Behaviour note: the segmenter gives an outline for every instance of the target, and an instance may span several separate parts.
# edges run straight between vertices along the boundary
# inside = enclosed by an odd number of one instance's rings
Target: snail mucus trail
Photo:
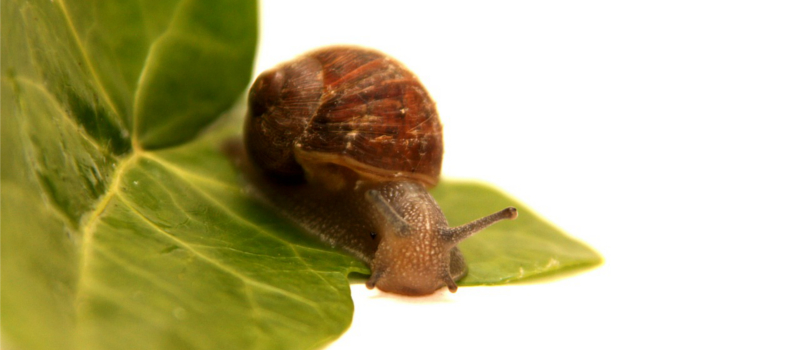
[[[438,183],[443,153],[442,129],[434,103],[416,77],[400,63],[378,51],[348,46],[334,46],[313,51],[261,74],[250,89],[244,131],[244,148],[245,158],[260,190],[271,206],[327,243],[342,248],[367,263],[373,272],[365,286],[403,295],[427,295],[445,286],[453,293],[457,288],[456,281],[466,275],[467,267],[457,244],[469,236],[502,219],[515,219],[517,210],[511,207],[461,226],[450,227],[444,214],[427,190]]]

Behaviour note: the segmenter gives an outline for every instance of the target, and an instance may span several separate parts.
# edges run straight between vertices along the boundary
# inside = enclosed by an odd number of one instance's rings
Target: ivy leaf
[[[369,270],[354,258],[325,246],[265,209],[242,185],[241,177],[220,150],[223,140],[240,135],[242,110],[236,110],[209,127],[242,94],[250,78],[256,43],[256,1],[203,2],[188,0],[92,1],[62,0],[2,1],[1,179],[3,196],[0,202],[2,287],[1,306],[3,345],[23,349],[122,349],[317,348],[340,336],[350,324],[353,309],[347,276],[353,273],[368,274]],[[461,245],[471,271],[462,284],[493,284],[521,280],[600,263],[600,256],[523,209],[517,221],[498,224]],[[459,224],[515,202],[484,186],[444,182],[434,193],[453,224]]]
[[[597,266],[602,262],[602,257],[583,243],[570,237],[521,203],[488,186],[476,183],[460,182],[443,182],[431,192],[441,206],[452,226],[461,225],[494,210],[499,210],[508,206],[516,206],[518,210],[518,218],[513,221],[502,221],[484,230],[462,242],[459,246],[468,264],[469,272],[458,284],[468,286],[502,284],[529,280]]]

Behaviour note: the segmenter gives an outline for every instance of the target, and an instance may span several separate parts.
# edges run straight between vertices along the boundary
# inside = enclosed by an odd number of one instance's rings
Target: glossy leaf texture
[[[238,110],[208,127],[243,94],[250,77],[256,42],[256,1],[203,2],[188,0],[147,1],[39,1],[3,0],[2,5],[2,89],[0,234],[2,347],[25,349],[291,349],[318,348],[342,334],[351,322],[353,309],[347,276],[352,273],[369,274],[368,268],[350,256],[326,247],[270,212],[245,189],[244,181],[221,151],[223,141],[240,135],[243,111]],[[601,257],[582,244],[573,240],[524,209],[517,221],[498,224],[461,245],[472,270],[462,284],[498,284],[599,264]],[[434,193],[454,225],[510,204],[514,201],[482,185],[444,182]]]
[[[468,264],[469,272],[458,284],[463,286],[480,285],[491,285],[525,281],[593,267],[602,263],[602,257],[587,245],[569,236],[521,203],[491,187],[482,184],[465,182],[450,182],[444,181],[431,192],[443,210],[452,226],[461,225],[494,210],[499,210],[510,205],[518,208],[518,218],[513,221],[503,221],[482,231],[459,244]]]

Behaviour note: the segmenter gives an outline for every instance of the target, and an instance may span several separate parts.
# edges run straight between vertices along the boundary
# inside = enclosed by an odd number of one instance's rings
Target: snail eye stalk
[[[463,240],[493,224],[505,219],[514,220],[517,216],[517,209],[513,207],[508,207],[508,208],[487,216],[463,225],[447,229],[442,232],[442,235],[445,240],[455,244]]]

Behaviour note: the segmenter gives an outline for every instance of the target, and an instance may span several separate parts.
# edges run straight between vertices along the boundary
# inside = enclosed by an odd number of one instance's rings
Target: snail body
[[[245,150],[251,163],[263,178],[260,186],[267,200],[284,215],[330,244],[344,249],[367,263],[373,271],[366,287],[407,295],[426,295],[446,285],[452,293],[457,289],[456,281],[466,274],[467,267],[457,245],[463,239],[500,220],[516,218],[516,209],[509,208],[461,226],[451,228],[438,205],[427,190],[438,183],[443,153],[442,129],[434,103],[416,77],[397,61],[377,51],[353,47],[328,47],[309,53],[261,74],[250,89],[244,131]]]

